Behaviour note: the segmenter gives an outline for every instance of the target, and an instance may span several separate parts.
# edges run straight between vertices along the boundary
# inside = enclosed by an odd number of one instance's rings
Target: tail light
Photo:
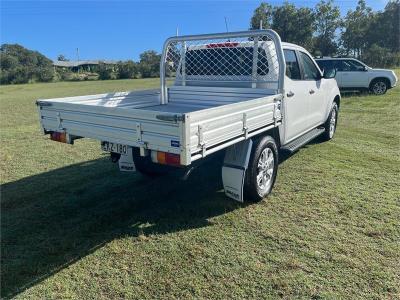
[[[165,152],[157,151],[152,151],[152,161],[161,164],[177,166],[180,166],[180,155],[178,154],[169,153]]]
[[[67,143],[67,139],[66,134],[65,132],[51,132],[50,136],[51,140],[60,142],[65,143]]]

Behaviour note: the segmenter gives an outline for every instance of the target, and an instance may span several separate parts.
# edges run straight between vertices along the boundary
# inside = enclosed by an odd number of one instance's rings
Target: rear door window
[[[364,70],[364,66],[360,63],[356,61],[352,60],[345,60],[344,62],[349,65],[349,71],[362,71]]]
[[[302,63],[304,71],[304,79],[307,80],[318,80],[320,77],[319,71],[316,66],[308,55],[303,52],[299,52],[300,54],[300,58],[302,61]]]
[[[286,76],[294,80],[299,80],[301,79],[301,75],[299,66],[297,58],[294,50],[284,50],[284,54],[286,63]]]

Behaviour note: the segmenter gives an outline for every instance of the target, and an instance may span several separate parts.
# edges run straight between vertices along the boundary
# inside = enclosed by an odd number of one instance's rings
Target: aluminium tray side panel
[[[189,113],[190,123],[190,150],[192,155],[204,151],[217,145],[220,145],[239,136],[245,136],[250,133],[280,122],[281,116],[278,106],[280,95],[272,95],[255,99],[212,108]]]

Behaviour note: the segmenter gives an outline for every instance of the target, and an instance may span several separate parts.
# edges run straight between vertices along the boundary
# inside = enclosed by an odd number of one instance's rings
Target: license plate
[[[129,146],[120,144],[109,142],[102,142],[101,145],[102,150],[109,152],[112,152],[126,155],[128,152],[128,147]]]

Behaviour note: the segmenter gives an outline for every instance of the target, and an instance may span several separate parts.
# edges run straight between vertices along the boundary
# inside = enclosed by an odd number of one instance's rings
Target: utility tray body
[[[245,139],[279,125],[281,121],[280,103],[282,96],[269,89],[180,86],[171,86],[167,91],[169,100],[167,104],[160,104],[160,90],[150,90],[123,92],[53,99],[38,100],[39,113],[42,128],[46,132],[63,132],[72,137],[84,137],[152,150],[174,153],[180,155],[182,165],[188,165],[193,161]]]

